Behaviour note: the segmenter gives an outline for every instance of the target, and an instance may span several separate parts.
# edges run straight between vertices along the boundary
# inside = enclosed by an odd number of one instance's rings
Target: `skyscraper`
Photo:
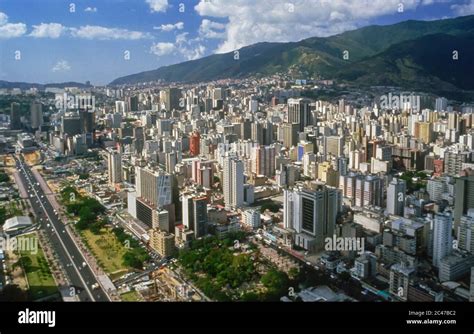
[[[389,184],[387,191],[387,212],[392,215],[403,216],[404,212],[405,200],[406,185],[405,181],[401,180],[395,177]]]
[[[311,116],[310,105],[311,101],[307,99],[288,99],[288,123],[295,123],[299,124],[299,132],[303,131],[305,127],[311,123]]]
[[[321,185],[315,185],[314,189],[306,188],[302,188],[294,190],[284,190],[284,225],[286,229],[294,230],[296,232],[295,239],[295,244],[307,250],[314,251],[322,250],[324,246],[324,238],[330,237],[334,234],[337,215],[341,210],[342,205],[341,192],[334,188]]]
[[[40,103],[35,103],[35,102],[30,105],[30,112],[31,128],[34,129],[38,129],[43,123],[43,119],[42,104]]]
[[[21,121],[20,108],[20,104],[15,102],[13,102],[12,104],[11,102],[10,117],[10,127],[12,130],[16,130],[21,129]]]
[[[465,250],[474,254],[474,208],[468,210],[467,215],[463,215],[460,222],[458,230],[457,229],[458,234],[459,248]]]
[[[326,156],[330,154],[336,157],[340,157],[343,153],[344,145],[344,138],[341,136],[326,136],[328,137],[324,137],[325,143],[324,141],[325,148],[325,152]]]
[[[467,171],[466,174],[456,179],[455,188],[455,197],[456,199],[454,205],[454,221],[455,229],[457,230],[462,216],[467,214],[467,213],[470,208],[474,208],[474,171]]]
[[[108,154],[108,176],[109,184],[114,185],[118,183],[122,182],[122,169],[121,156],[120,152],[113,150],[109,150],[107,154]]]
[[[182,196],[182,203],[183,225],[188,229],[194,231],[195,237],[198,238],[205,236],[207,232],[208,217],[207,210],[207,205],[208,201],[206,196],[198,195],[188,194]]]
[[[436,268],[440,266],[440,262],[443,258],[451,253],[453,248],[452,243],[452,215],[448,211],[443,213],[439,213],[434,216],[433,227],[433,264]]]
[[[237,208],[242,206],[243,202],[244,174],[243,176],[244,167],[243,162],[235,157],[227,157],[224,159],[223,174],[223,180],[224,200],[226,208]]]
[[[147,202],[147,203],[155,208],[161,208],[171,204],[172,202],[172,182],[171,175],[163,171],[155,171],[146,167],[136,167],[135,171],[136,177],[135,181],[136,183],[137,197],[141,198]]]

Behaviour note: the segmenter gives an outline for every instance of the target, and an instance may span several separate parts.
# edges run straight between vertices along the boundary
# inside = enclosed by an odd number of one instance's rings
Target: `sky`
[[[52,83],[72,81],[104,85],[119,77],[220,53],[230,52],[245,46],[260,42],[288,42],[316,36],[329,36],[373,24],[384,25],[412,19],[421,20],[441,19],[474,14],[474,0],[67,0],[0,0],[0,80],[43,83]]]

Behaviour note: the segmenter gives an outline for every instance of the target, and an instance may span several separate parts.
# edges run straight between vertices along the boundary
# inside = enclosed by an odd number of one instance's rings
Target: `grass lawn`
[[[132,291],[125,293],[120,296],[122,300],[122,301],[127,302],[134,302],[141,301],[140,295],[135,291]]]
[[[20,255],[26,275],[29,287],[30,300],[34,300],[46,297],[58,293],[58,290],[49,267],[44,254],[38,243],[38,250],[36,254],[28,250],[20,251]],[[27,238],[31,240],[37,239],[36,234],[29,234],[20,238]]]
[[[97,259],[99,264],[107,273],[118,277],[124,274],[128,271],[127,267],[123,265],[122,261],[123,256],[126,252],[126,248],[118,241],[115,235],[110,228],[104,228],[99,235],[95,235],[91,231],[87,230],[82,231],[81,234],[84,240],[94,255]]]

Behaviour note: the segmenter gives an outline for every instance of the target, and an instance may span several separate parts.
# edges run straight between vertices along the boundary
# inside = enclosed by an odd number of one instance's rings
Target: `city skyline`
[[[316,36],[324,37],[370,25],[385,25],[410,20],[431,20],[457,17],[474,13],[474,2],[466,0],[452,1],[439,0],[421,1],[372,1],[367,8],[350,1],[283,1],[251,3],[247,1],[235,2],[231,5],[217,0],[186,2],[184,9],[180,1],[155,0],[125,1],[79,1],[67,3],[56,1],[44,1],[40,3],[28,0],[18,1],[4,0],[0,4],[0,80],[35,83],[57,83],[71,81],[103,85],[119,77],[224,52],[228,52],[260,42],[293,42]],[[403,2],[403,11],[399,12],[399,4]],[[263,17],[255,13],[266,13]]]

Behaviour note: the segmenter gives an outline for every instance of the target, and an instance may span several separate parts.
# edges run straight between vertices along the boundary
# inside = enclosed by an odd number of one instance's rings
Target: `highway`
[[[76,294],[80,301],[111,301],[104,291],[103,291],[91,269],[88,265],[84,265],[86,261],[78,248],[70,236],[65,229],[65,225],[60,220],[55,210],[36,179],[30,168],[14,155],[16,163],[16,167],[19,173],[20,179],[27,190],[30,200],[31,205],[38,220],[40,221],[42,229],[46,232],[62,266],[67,274],[71,285],[71,292]]]

